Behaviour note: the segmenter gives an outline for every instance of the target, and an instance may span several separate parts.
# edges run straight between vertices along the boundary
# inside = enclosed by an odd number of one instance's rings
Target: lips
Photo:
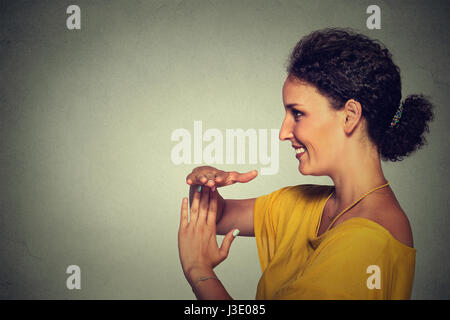
[[[294,148],[296,152],[296,156],[299,160],[300,158],[306,151],[306,147],[305,147],[301,145],[299,146],[294,146],[292,147]]]

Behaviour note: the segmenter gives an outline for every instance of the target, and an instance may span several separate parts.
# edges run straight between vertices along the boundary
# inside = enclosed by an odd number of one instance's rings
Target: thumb
[[[235,238],[236,237],[237,237],[239,233],[239,229],[233,229],[235,230],[231,230],[224,238],[222,242],[222,244],[219,250],[220,255],[223,260],[228,257],[229,252],[231,245],[231,244]]]
[[[246,173],[238,174],[237,178],[236,176],[236,181],[241,183],[245,183],[250,181],[254,179],[258,174],[258,172],[257,170],[253,170]]]

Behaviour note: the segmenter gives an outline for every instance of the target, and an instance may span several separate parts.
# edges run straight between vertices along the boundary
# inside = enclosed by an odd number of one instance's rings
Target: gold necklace
[[[326,231],[328,231],[338,218],[347,211],[354,206],[365,197],[369,195],[371,193],[377,190],[389,185],[389,180],[386,184],[379,186],[371,190],[363,195],[357,200],[333,218],[331,217],[327,217],[332,221],[329,225]]]

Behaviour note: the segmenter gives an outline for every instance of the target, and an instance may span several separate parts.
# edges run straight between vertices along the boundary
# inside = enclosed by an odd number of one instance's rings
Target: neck
[[[383,174],[379,155],[377,150],[369,147],[361,153],[361,149],[347,150],[346,157],[338,162],[338,166],[335,172],[331,173],[329,177],[333,180],[335,187],[335,191],[333,195],[334,206],[336,211],[340,211],[355,201],[365,193],[377,187],[387,183],[387,181]],[[375,193],[386,192],[387,186],[373,192]]]

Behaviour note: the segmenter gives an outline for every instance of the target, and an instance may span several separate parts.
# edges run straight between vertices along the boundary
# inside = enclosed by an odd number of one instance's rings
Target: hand
[[[184,274],[189,282],[196,281],[192,277],[200,272],[211,273],[213,268],[227,258],[232,241],[235,237],[233,233],[236,229],[230,231],[225,237],[220,248],[218,247],[216,235],[217,193],[207,187],[203,187],[201,192],[196,191],[193,198],[190,215],[190,220],[188,220],[188,203],[187,198],[183,198],[181,210],[181,217],[178,238],[179,254]]]
[[[210,166],[201,166],[194,169],[186,178],[187,184],[192,185],[202,185],[206,186],[211,187],[214,192],[217,187],[227,186],[233,184],[237,182],[244,183],[248,182],[254,179],[258,174],[257,170],[253,170],[249,172],[245,173],[241,173],[234,171],[229,172],[220,170]]]

